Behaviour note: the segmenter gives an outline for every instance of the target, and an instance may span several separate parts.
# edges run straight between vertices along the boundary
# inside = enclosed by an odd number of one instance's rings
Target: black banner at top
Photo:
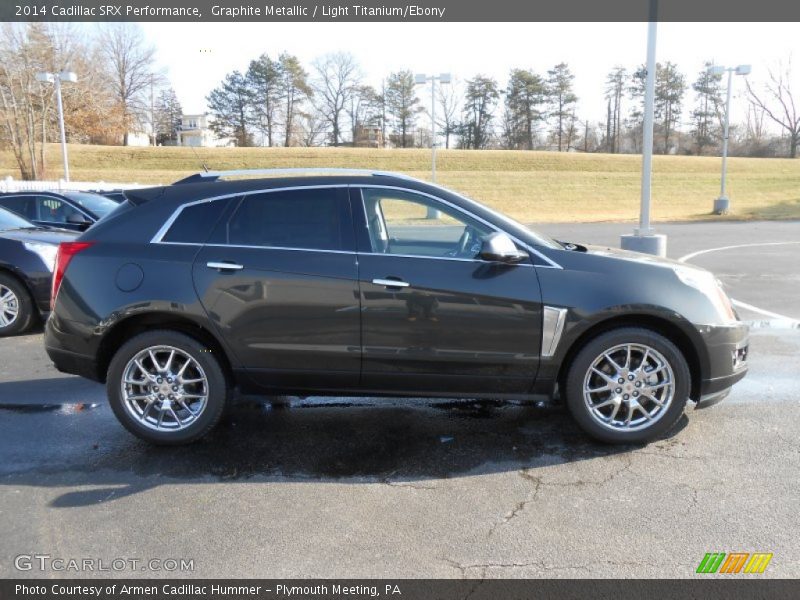
[[[649,20],[651,0],[415,0],[298,0],[283,2],[264,0],[117,0],[1,0],[0,5],[0,21],[124,21],[199,22],[331,22],[341,21],[374,22],[640,22]],[[668,22],[800,22],[800,2],[795,0],[659,0],[656,20]]]

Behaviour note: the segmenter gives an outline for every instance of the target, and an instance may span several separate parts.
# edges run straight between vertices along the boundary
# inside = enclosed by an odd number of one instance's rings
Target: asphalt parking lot
[[[108,571],[111,576],[288,577],[691,577],[706,552],[767,552],[775,554],[763,577],[800,577],[800,527],[796,512],[800,493],[800,328],[800,222],[675,224],[658,227],[669,236],[668,255],[714,270],[727,285],[743,318],[753,322],[750,373],[725,402],[702,411],[689,409],[672,436],[645,447],[609,447],[590,442],[561,410],[497,402],[310,398],[279,408],[248,401],[234,408],[217,430],[195,446],[170,449],[150,447],[127,434],[111,415],[102,386],[55,372],[44,353],[40,332],[0,342],[0,577],[93,576],[96,572],[16,571],[13,558],[21,554],[44,554],[60,558],[193,559],[193,572]],[[615,245],[631,224],[549,225],[540,229],[560,239]]]

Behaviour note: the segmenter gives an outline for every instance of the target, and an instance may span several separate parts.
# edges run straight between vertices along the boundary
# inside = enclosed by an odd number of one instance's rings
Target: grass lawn
[[[439,183],[482,201],[524,222],[619,221],[638,219],[641,161],[640,156],[544,152],[440,150],[437,162]],[[397,171],[430,180],[430,152],[426,150],[390,150],[338,148],[185,148],[165,147],[147,148],[70,145],[70,165],[72,180],[165,184],[200,170],[203,162],[211,169],[313,167],[344,167]],[[728,192],[732,207],[731,219],[800,219],[800,160],[733,158],[729,160]],[[661,221],[710,219],[713,200],[719,194],[720,158],[710,157],[655,156],[653,179],[653,220]],[[61,176],[59,145],[50,144],[47,150],[50,180]],[[19,175],[10,151],[0,148],[0,177]]]

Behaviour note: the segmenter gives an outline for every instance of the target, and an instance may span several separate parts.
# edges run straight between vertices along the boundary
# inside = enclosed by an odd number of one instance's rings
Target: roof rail
[[[406,175],[392,172],[363,169],[335,168],[311,168],[252,169],[221,170],[200,172],[175,182],[173,184],[197,183],[204,181],[216,181],[225,177],[248,176],[312,176],[316,175],[355,176],[377,176],[392,177],[402,179],[415,179]]]

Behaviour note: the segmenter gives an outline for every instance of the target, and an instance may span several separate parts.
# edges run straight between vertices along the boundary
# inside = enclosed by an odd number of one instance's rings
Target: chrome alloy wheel
[[[664,415],[672,402],[675,394],[675,380],[672,367],[664,355],[653,348],[643,344],[621,344],[606,350],[593,361],[585,376],[583,386],[583,399],[593,419],[604,427],[617,431],[637,431],[649,427]]]
[[[19,312],[19,300],[15,293],[9,288],[0,283],[0,328],[10,327],[17,319]]]
[[[183,350],[170,346],[153,346],[138,353],[125,365],[121,387],[123,404],[130,415],[146,427],[159,431],[174,431],[186,428],[200,417],[208,402],[209,385],[207,377],[199,363]]]

